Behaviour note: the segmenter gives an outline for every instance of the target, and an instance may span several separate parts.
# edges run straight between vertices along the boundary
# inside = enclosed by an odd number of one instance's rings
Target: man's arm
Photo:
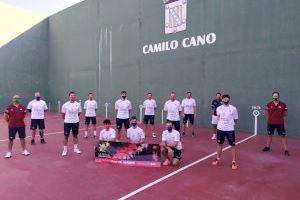
[[[5,111],[4,116],[5,121],[8,123],[9,121],[9,117],[7,111]]]

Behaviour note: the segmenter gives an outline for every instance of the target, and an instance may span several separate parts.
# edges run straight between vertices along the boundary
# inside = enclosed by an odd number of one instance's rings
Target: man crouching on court
[[[168,130],[163,131],[162,136],[162,142],[160,145],[162,157],[163,155],[166,159],[163,163],[164,166],[166,166],[171,164],[175,166],[176,166],[180,163],[181,157],[182,144],[180,140],[180,133],[176,130],[173,127],[172,122],[168,121],[166,123],[166,129]]]
[[[13,141],[14,140],[17,133],[18,133],[20,140],[21,145],[23,150],[22,154],[26,156],[30,155],[30,154],[26,149],[26,145],[25,140],[26,136],[25,129],[25,123],[24,121],[26,113],[26,109],[23,105],[19,104],[21,99],[19,95],[14,95],[12,101],[14,102],[8,106],[5,110],[5,114],[4,114],[6,122],[8,123],[9,134],[8,151],[6,155],[5,156],[7,159],[12,157],[12,153]]]

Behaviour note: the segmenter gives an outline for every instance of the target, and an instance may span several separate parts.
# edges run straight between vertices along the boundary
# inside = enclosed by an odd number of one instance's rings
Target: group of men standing
[[[176,94],[172,91],[168,99],[165,103],[163,108],[167,115],[166,129],[162,134],[162,141],[161,145],[162,153],[166,158],[165,165],[172,164],[177,165],[181,157],[181,153],[182,145],[179,137],[186,134],[187,123],[189,123],[192,130],[192,136],[195,136],[194,123],[196,115],[196,101],[192,98],[192,94],[189,90],[181,103],[176,98]],[[12,104],[7,107],[5,111],[5,118],[8,124],[9,132],[9,136],[8,151],[4,158],[10,158],[12,155],[12,147],[16,134],[18,132],[24,155],[31,155],[26,149],[25,138],[26,136],[24,119],[27,111],[31,113],[31,123],[30,128],[32,131],[31,145],[35,145],[35,140],[36,130],[39,129],[41,143],[45,144],[44,131],[45,127],[44,112],[48,109],[45,101],[41,99],[40,92],[35,92],[35,99],[29,102],[27,108],[20,104],[20,96],[14,95]],[[217,139],[217,158],[213,161],[212,165],[219,165],[224,141],[226,137],[232,150],[232,169],[237,169],[236,159],[235,136],[235,131],[234,127],[238,119],[238,113],[236,108],[229,103],[230,97],[228,94],[222,95],[218,91],[215,98],[212,102],[212,116],[213,134],[211,139]],[[136,129],[137,120],[134,116],[130,121],[130,115],[132,108],[132,104],[127,98],[127,91],[121,91],[121,98],[115,102],[116,120],[116,132],[111,131],[110,121],[104,120],[104,126],[110,134],[115,133],[115,141],[121,141],[121,131],[123,125],[126,130],[127,137],[132,139],[136,137],[142,129]],[[62,156],[66,156],[68,151],[67,146],[70,133],[73,135],[74,152],[80,154],[81,152],[78,147],[79,119],[81,111],[81,104],[76,101],[76,92],[70,92],[68,101],[62,105],[62,117],[64,121],[64,135]],[[287,114],[287,108],[285,103],[279,101],[279,93],[275,91],[272,95],[273,101],[268,103],[266,109],[268,116],[268,137],[267,144],[263,151],[270,151],[270,147],[275,129],[281,137],[285,155],[289,155],[286,142],[284,123],[284,118]],[[147,97],[142,106],[144,113],[144,117],[143,121],[146,133],[151,133],[152,137],[158,137],[154,131],[155,115],[157,107],[156,101],[152,98],[152,93],[147,93]],[[96,112],[98,108],[97,102],[93,99],[93,94],[89,93],[88,97],[84,104],[85,114],[85,122],[86,126],[84,134],[84,138],[88,137],[89,126],[92,122],[93,130],[93,136],[97,137],[96,125],[97,121],[96,116]],[[181,132],[181,115],[183,119],[183,129]],[[169,153],[171,152],[175,161],[171,159]],[[135,131],[129,130],[131,127]],[[105,127],[108,123],[110,125]]]

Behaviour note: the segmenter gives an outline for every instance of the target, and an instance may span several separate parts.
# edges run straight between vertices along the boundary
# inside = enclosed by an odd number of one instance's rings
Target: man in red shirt
[[[25,130],[25,124],[24,120],[26,113],[26,108],[22,105],[20,103],[20,96],[14,94],[13,99],[13,103],[6,107],[4,116],[7,123],[8,123],[9,135],[8,151],[6,155],[5,154],[5,158],[9,158],[12,157],[12,153],[13,141],[15,139],[16,133],[18,133],[20,140],[21,145],[23,150],[22,154],[26,156],[30,155],[30,153],[26,150],[25,137],[26,137]]]
[[[278,134],[281,138],[282,144],[284,148],[284,154],[288,156],[290,155],[287,148],[287,143],[285,130],[284,123],[284,117],[287,116],[287,107],[285,103],[278,100],[280,95],[279,92],[273,92],[272,95],[273,101],[269,102],[266,107],[267,118],[268,128],[268,135],[267,144],[263,151],[266,152],[270,151],[270,146],[272,141],[272,137],[274,134],[276,129]]]

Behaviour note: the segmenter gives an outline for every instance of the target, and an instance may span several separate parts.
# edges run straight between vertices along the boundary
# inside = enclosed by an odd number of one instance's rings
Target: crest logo
[[[175,33],[186,30],[187,12],[187,0],[163,0],[163,1],[165,5],[165,34],[168,34]]]

